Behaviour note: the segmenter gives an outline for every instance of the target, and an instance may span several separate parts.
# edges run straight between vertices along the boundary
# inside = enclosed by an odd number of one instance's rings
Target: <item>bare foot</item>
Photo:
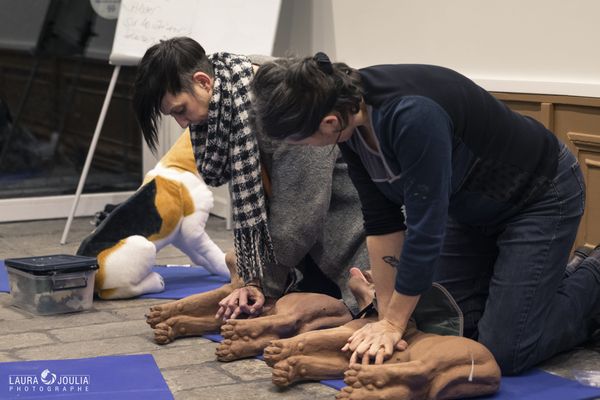
[[[218,361],[231,361],[261,354],[263,350],[271,341],[279,338],[275,333],[269,331],[269,325],[261,322],[268,320],[268,316],[263,318],[244,320],[227,320],[225,324],[221,327],[221,335],[225,338],[217,347],[216,353]]]
[[[371,303],[374,298],[374,287],[370,273],[361,271],[358,267],[353,267],[349,269],[350,276],[348,282],[348,287],[356,299],[360,309],[362,309]]]
[[[154,339],[157,344],[167,344],[180,337],[199,336],[206,333],[210,333],[218,331],[222,323],[221,319],[197,317],[194,317],[183,315],[172,317],[163,322],[157,324],[154,328]]]

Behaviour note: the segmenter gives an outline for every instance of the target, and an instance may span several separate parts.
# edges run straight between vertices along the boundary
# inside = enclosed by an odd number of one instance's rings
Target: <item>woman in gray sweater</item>
[[[235,318],[240,314],[259,315],[266,297],[278,297],[287,292],[297,290],[318,292],[340,297],[347,269],[354,263],[366,263],[366,251],[358,197],[337,150],[313,148],[291,149],[289,145],[273,142],[255,130],[249,118],[251,105],[248,87],[261,59],[223,53],[207,55],[202,47],[191,38],[179,37],[160,42],[147,50],[139,65],[134,94],[134,109],[145,139],[152,149],[157,143],[157,121],[164,115],[172,115],[183,129],[189,127],[198,171],[209,186],[217,186],[229,182],[232,196],[236,268],[245,285],[221,301],[218,317]]]

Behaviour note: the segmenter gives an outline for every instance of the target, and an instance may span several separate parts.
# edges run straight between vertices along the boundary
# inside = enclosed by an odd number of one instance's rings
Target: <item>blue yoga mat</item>
[[[0,399],[36,399],[133,400],[173,400],[172,395],[151,354],[114,356],[78,359],[56,360],[43,360],[0,363]]]
[[[500,390],[495,395],[473,398],[480,400],[488,399],[492,400],[562,400],[566,399],[573,400],[581,400],[595,398],[600,396],[600,388],[596,388],[582,385],[576,381],[567,379],[554,375],[548,373],[538,369],[536,369],[518,376],[510,377],[502,377]],[[346,386],[343,380],[324,380],[320,383],[339,390]]]
[[[229,279],[221,276],[211,274],[201,267],[181,267],[175,266],[169,267],[161,266],[157,266],[152,269],[164,278],[165,284],[165,290],[159,293],[147,294],[139,297],[146,298],[171,299],[180,299],[187,296],[212,290],[222,286],[227,283],[229,283]]]
[[[152,269],[164,277],[165,283],[165,292],[143,295],[142,298],[176,299],[180,299],[187,296],[215,289],[229,282],[229,279],[221,276],[211,274],[201,267],[180,267],[176,266],[172,267],[157,266]],[[0,260],[0,292],[9,292],[10,288],[6,268],[3,260]]]
[[[10,289],[6,267],[3,260],[0,260],[0,292],[8,292],[11,290]]]
[[[201,336],[203,337],[214,342],[220,343],[223,339],[223,336],[219,334],[213,333],[215,334],[205,334]]]

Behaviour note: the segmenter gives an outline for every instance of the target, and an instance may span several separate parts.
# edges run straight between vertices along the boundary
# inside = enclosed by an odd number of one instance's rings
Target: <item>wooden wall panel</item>
[[[569,147],[573,153],[577,155],[578,150],[572,140],[568,136],[568,132],[577,132],[600,136],[600,107],[583,106],[579,105],[563,104],[556,105],[555,120],[555,132]]]
[[[591,247],[593,247],[600,243],[600,212],[600,178],[600,153],[580,152],[581,161],[584,166],[584,176],[588,182],[586,190],[586,201],[588,205],[583,220],[579,243]]]
[[[576,245],[584,245],[590,247],[594,247],[600,243],[600,215],[600,135],[596,135],[588,133],[573,132],[569,132],[568,136],[570,140],[578,150],[576,154],[582,170],[586,184],[586,207],[576,241]]]

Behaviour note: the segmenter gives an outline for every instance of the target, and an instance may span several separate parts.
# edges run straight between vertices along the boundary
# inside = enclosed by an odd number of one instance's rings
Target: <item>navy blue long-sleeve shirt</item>
[[[382,65],[359,70],[378,150],[370,149],[358,131],[340,147],[349,167],[349,173],[360,195],[367,235],[378,235],[403,230],[407,231],[397,270],[396,291],[408,295],[417,295],[428,289],[441,252],[448,215],[462,223],[475,226],[493,225],[514,214],[546,188],[556,170],[558,142],[554,135],[536,121],[513,112],[487,92],[462,75],[445,68],[425,65]],[[406,221],[401,209],[405,207]]]

